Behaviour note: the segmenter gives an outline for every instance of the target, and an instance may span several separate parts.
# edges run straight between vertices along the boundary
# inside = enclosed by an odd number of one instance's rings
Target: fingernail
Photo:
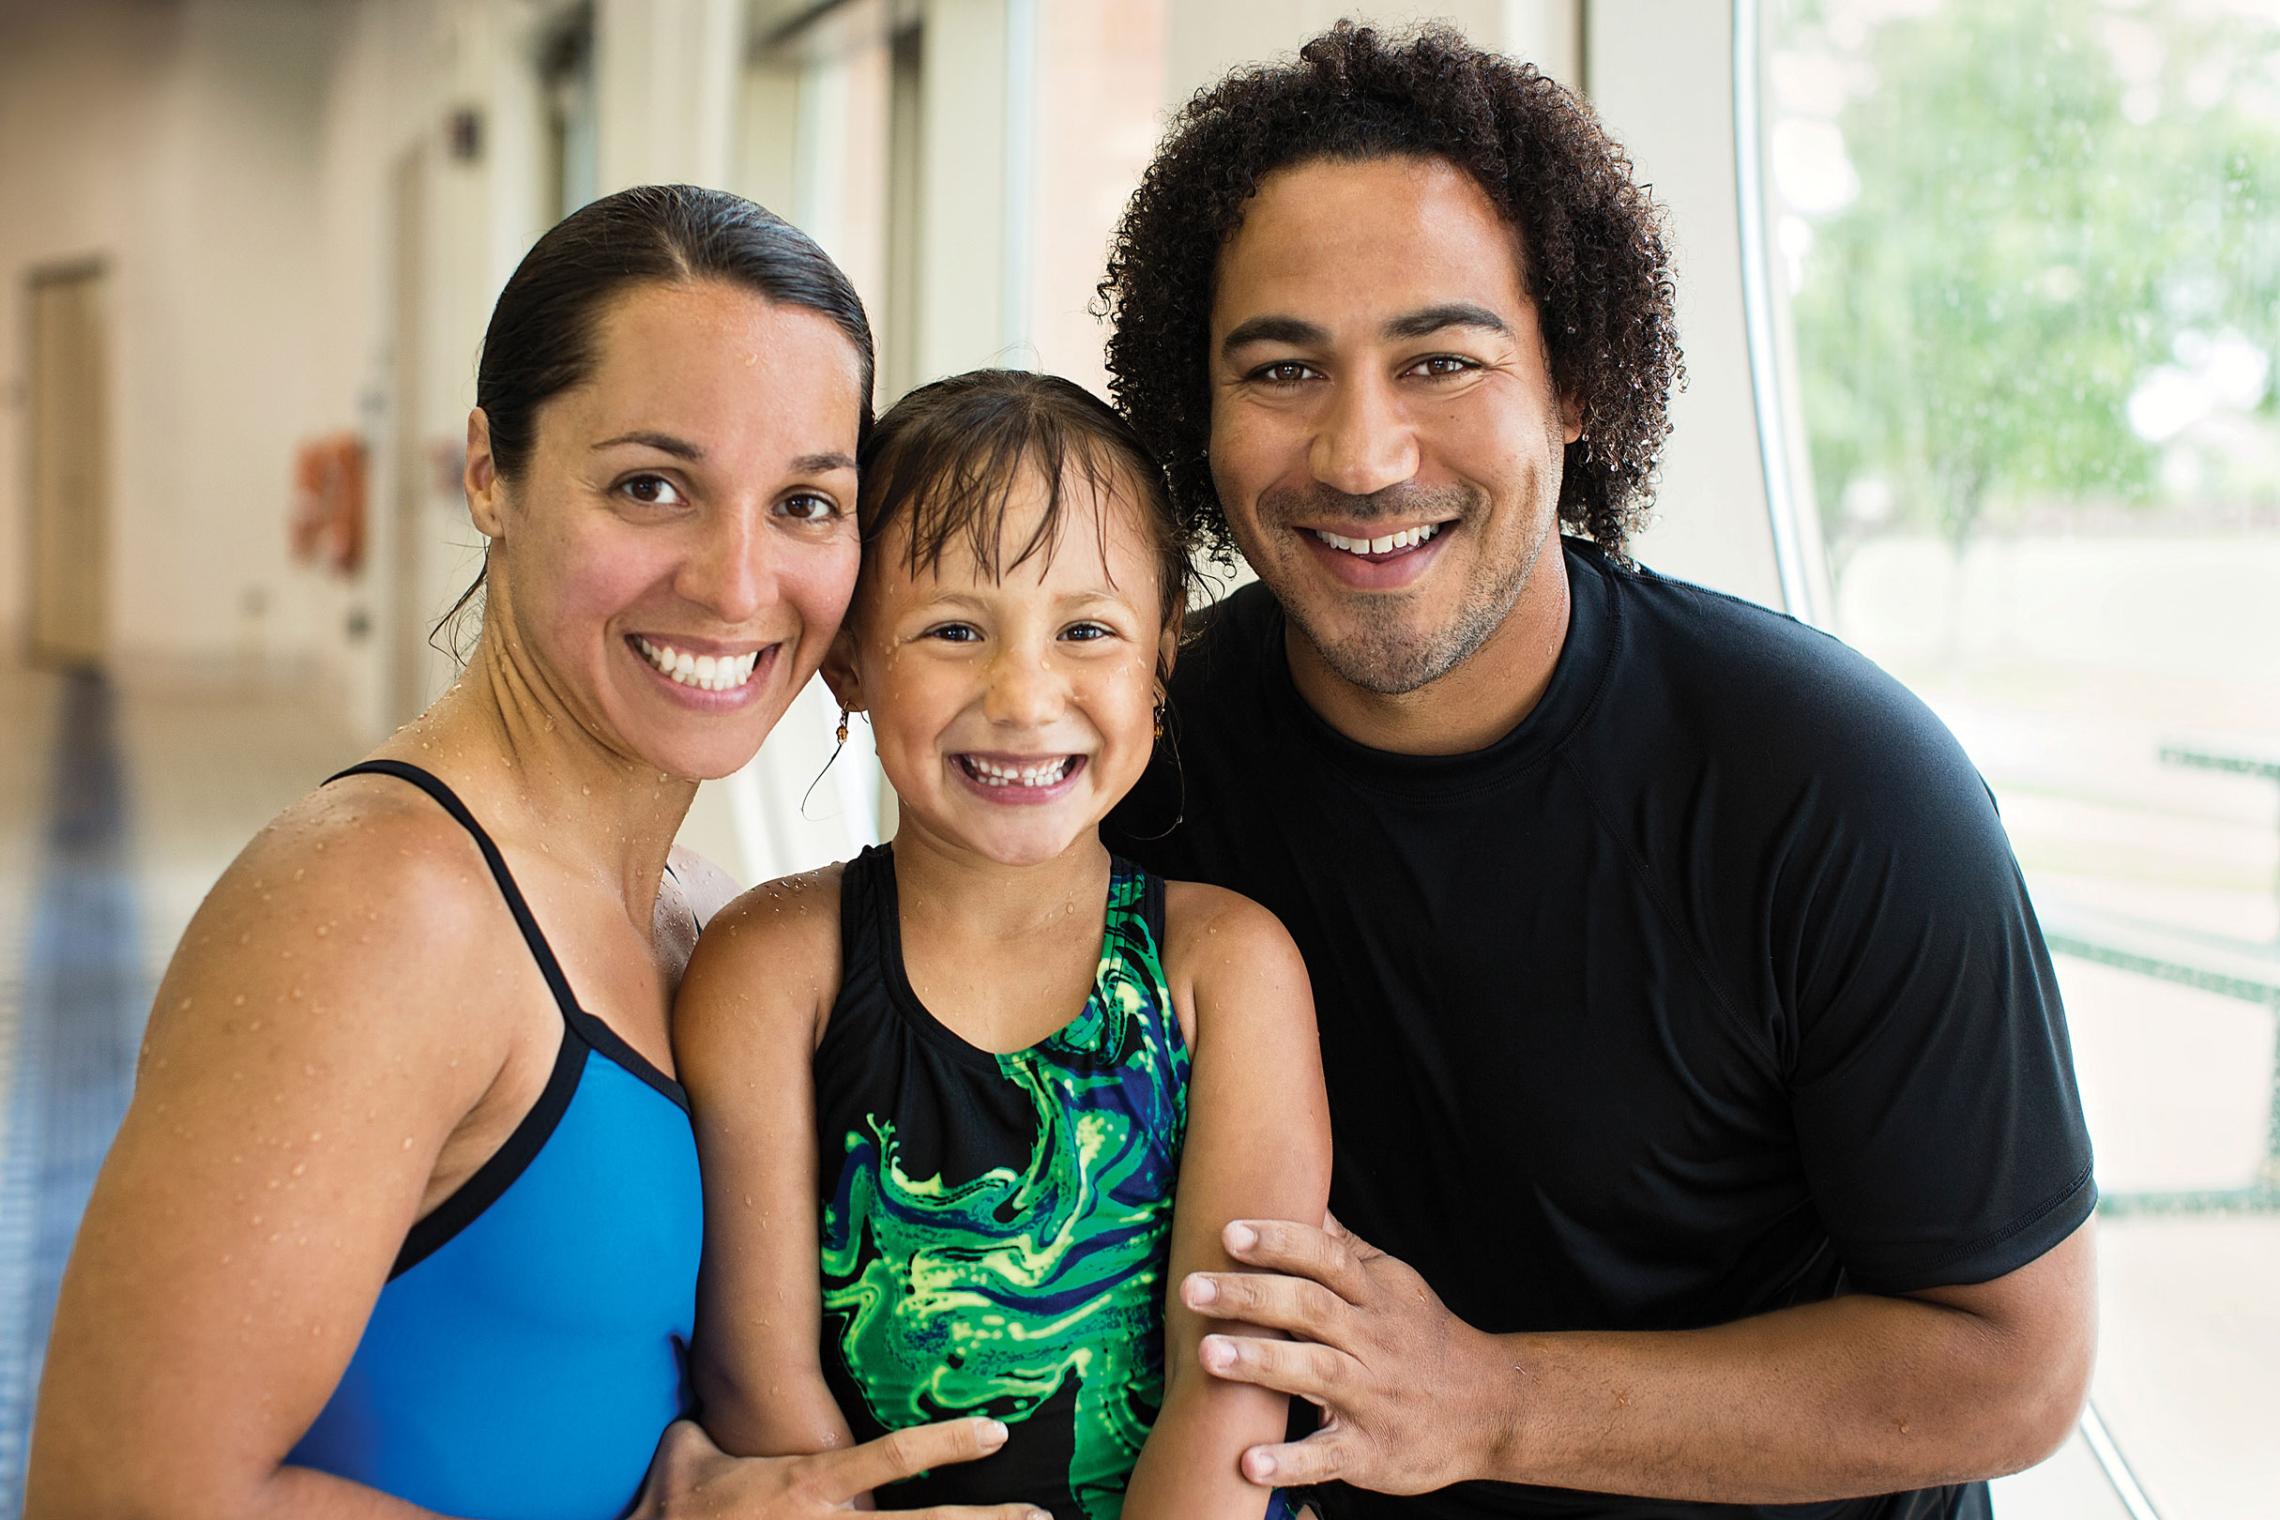
[[[1216,1283],[1204,1276],[1191,1275],[1186,1281],[1187,1300],[1193,1306],[1203,1306],[1215,1303],[1220,1293]]]
[[[1004,1443],[1009,1435],[1008,1427],[1002,1422],[994,1419],[984,1420],[980,1438],[984,1445],[993,1447]]]
[[[1247,1456],[1247,1464],[1250,1476],[1262,1480],[1271,1478],[1277,1469],[1277,1464],[1272,1454],[1262,1450],[1255,1450]]]
[[[1230,1250],[1240,1251],[1249,1249],[1257,1244],[1258,1234],[1255,1228],[1245,1223],[1235,1222],[1226,1226],[1225,1237]]]
[[[1215,1370],[1223,1370],[1233,1365],[1235,1358],[1232,1346],[1224,1339],[1218,1336],[1206,1336],[1200,1344],[1199,1355],[1206,1367]]]

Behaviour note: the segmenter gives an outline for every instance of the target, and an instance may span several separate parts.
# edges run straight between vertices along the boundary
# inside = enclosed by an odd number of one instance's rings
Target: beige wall
[[[8,11],[0,51],[0,363],[10,404],[0,443],[0,611],[13,629],[23,613],[25,517],[23,294],[25,273],[48,260],[100,256],[112,271],[110,470],[112,641],[122,664],[156,667],[187,655],[253,661],[289,656],[296,611],[282,545],[288,441],[309,422],[314,335],[303,317],[316,284],[315,156],[308,130],[336,17],[322,8],[261,0],[174,9],[94,0],[77,6]]]

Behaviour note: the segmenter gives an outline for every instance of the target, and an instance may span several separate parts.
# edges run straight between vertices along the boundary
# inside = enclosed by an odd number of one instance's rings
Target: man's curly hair
[[[1205,458],[1210,425],[1208,330],[1219,256],[1265,176],[1299,162],[1415,155],[1442,158],[1469,172],[1520,236],[1525,279],[1546,340],[1554,389],[1580,406],[1583,436],[1565,450],[1559,518],[1619,557],[1649,508],[1673,390],[1685,381],[1674,316],[1675,291],[1658,207],[1588,106],[1531,65],[1483,50],[1443,25],[1391,36],[1347,20],[1303,46],[1296,62],[1239,69],[1193,97],[1177,115],[1117,228],[1097,309],[1114,324],[1106,349],[1111,394],[1167,470],[1175,503],[1199,545],[1222,559],[1235,547]]]

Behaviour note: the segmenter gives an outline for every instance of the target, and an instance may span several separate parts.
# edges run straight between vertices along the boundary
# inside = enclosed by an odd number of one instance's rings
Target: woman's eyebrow
[[[634,431],[597,442],[591,446],[596,451],[628,444],[643,445],[691,462],[701,461],[706,455],[701,446],[673,435],[651,431]]]
[[[596,451],[629,444],[646,446],[692,463],[703,461],[707,452],[699,445],[673,435],[651,431],[634,431],[597,442],[591,446]],[[799,455],[790,461],[790,473],[815,474],[857,467],[854,457],[842,451],[822,451]]]

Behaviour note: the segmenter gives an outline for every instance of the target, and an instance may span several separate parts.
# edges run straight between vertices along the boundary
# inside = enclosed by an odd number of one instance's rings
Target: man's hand
[[[1267,1273],[1192,1273],[1182,1283],[1183,1302],[1201,1314],[1285,1331],[1292,1341],[1212,1334],[1201,1343],[1201,1361],[1212,1374],[1306,1398],[1326,1411],[1322,1427],[1301,1442],[1253,1447],[1242,1458],[1243,1473],[1254,1483],[1292,1486],[1334,1480],[1385,1493],[1420,1493],[1482,1474],[1485,1455],[1502,1436],[1496,1398],[1509,1374],[1492,1338],[1457,1320],[1415,1271],[1326,1219],[1322,1230],[1286,1221],[1234,1221],[1223,1232],[1228,1254]]]
[[[693,1421],[681,1420],[666,1429],[632,1520],[811,1520],[852,1510],[855,1500],[873,1489],[935,1467],[987,1456],[1005,1443],[1005,1427],[994,1420],[970,1419],[904,1429],[860,1446],[808,1456],[742,1459],[724,1454]],[[992,1507],[942,1506],[904,1513],[930,1520],[1051,1520],[1043,1510],[1017,1503]]]

